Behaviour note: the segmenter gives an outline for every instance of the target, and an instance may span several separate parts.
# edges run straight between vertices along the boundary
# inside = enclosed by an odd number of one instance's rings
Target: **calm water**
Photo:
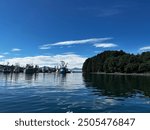
[[[65,75],[55,74],[40,74],[34,75],[16,74],[10,75],[12,74],[4,74],[0,73],[0,112],[150,112],[150,76],[130,76],[108,75],[83,75],[80,73],[69,74]]]

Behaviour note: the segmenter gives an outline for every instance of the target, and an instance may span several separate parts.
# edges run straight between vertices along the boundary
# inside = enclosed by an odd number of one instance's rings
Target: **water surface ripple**
[[[138,76],[104,75],[100,75],[90,74],[86,75],[81,73],[75,73],[64,75],[54,73],[46,74],[35,74],[31,75],[19,74],[6,74],[0,73],[0,112],[4,112],[9,113],[18,112],[22,113],[26,112],[28,113],[35,112],[39,113],[52,112],[58,113],[63,112],[120,112],[150,112],[150,76]]]

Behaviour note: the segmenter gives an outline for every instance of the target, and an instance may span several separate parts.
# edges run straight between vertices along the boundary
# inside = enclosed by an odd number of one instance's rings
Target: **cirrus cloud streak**
[[[150,51],[150,46],[146,46],[139,49],[141,51]]]
[[[75,45],[79,44],[94,43],[102,42],[113,39],[108,37],[106,38],[95,38],[80,40],[74,40],[66,41],[58,42],[50,44],[45,44],[39,47],[39,49],[49,49],[53,46],[64,46]]]

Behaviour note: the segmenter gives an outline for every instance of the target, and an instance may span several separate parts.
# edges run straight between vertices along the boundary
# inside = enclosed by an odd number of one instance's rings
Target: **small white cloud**
[[[43,56],[43,55],[31,57],[15,58],[9,59],[5,59],[4,62],[0,62],[0,64],[6,63],[9,62],[10,64],[14,64],[18,63],[23,66],[25,66],[27,64],[36,64],[40,66],[49,66],[53,67],[58,65],[62,60],[66,62],[67,64],[68,62],[68,67],[71,68],[77,67],[81,68],[83,64],[86,59],[86,57],[83,57],[79,55],[73,54],[61,54],[63,55],[47,56]]]
[[[50,44],[46,44],[41,46],[38,48],[42,50],[50,49],[51,47],[51,45]]]
[[[0,55],[0,58],[4,58],[5,56],[4,55]]]
[[[39,47],[39,49],[50,49],[52,45],[53,46],[67,46],[79,44],[94,43],[101,42],[113,39],[111,38],[91,38],[91,39],[77,40],[66,41],[58,42],[50,44],[46,44]]]
[[[8,55],[10,53],[8,52],[5,52],[1,54],[5,55]]]
[[[14,48],[10,51],[15,52],[21,51],[22,50],[18,48]]]
[[[119,46],[113,43],[100,43],[98,44],[94,44],[95,47],[100,48],[109,48],[115,47]]]
[[[146,46],[139,49],[141,51],[150,51],[150,46]]]

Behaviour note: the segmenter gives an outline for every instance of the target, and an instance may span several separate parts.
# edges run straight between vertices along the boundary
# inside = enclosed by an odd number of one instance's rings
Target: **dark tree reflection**
[[[100,94],[108,96],[118,96],[116,97],[125,96],[131,96],[137,93],[141,93],[146,96],[150,97],[150,77],[148,76],[142,76],[124,75],[114,75],[96,74],[83,74],[83,78],[85,83],[85,86],[89,88],[91,87],[97,89],[95,90],[100,91]]]

